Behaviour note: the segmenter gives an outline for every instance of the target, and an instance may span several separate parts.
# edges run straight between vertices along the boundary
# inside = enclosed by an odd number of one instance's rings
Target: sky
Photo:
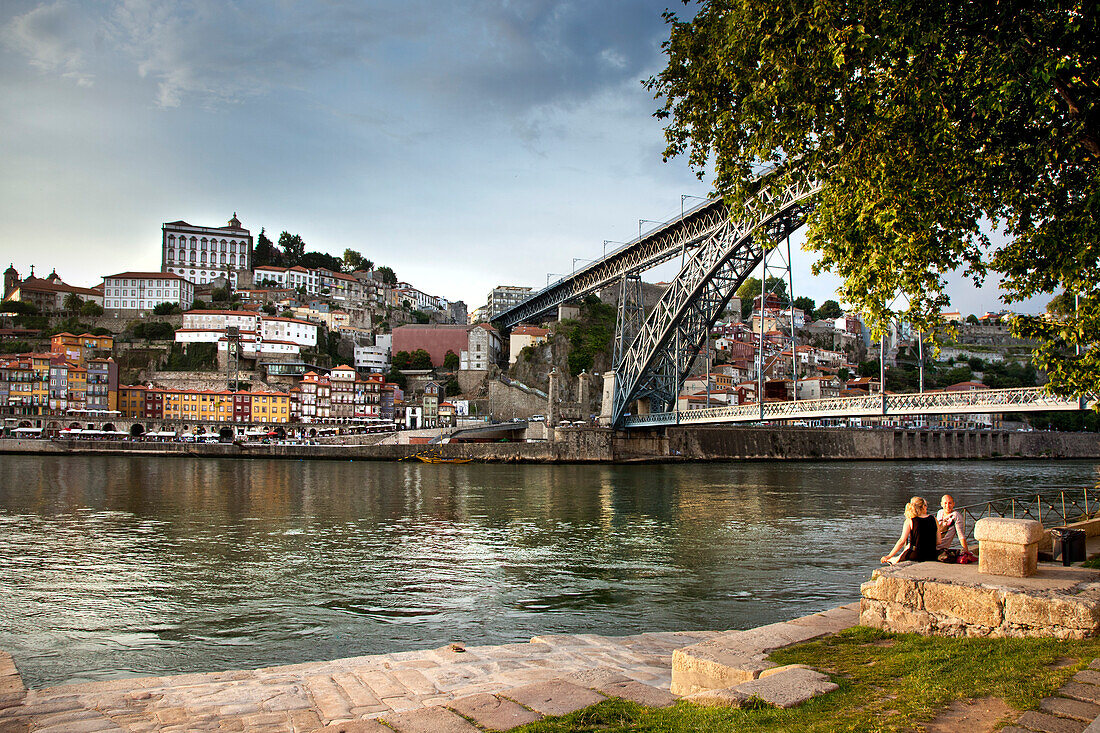
[[[351,247],[425,292],[478,307],[496,284],[539,286],[601,254],[604,240],[625,241],[638,235],[639,219],[663,221],[680,214],[682,196],[706,196],[711,189],[681,160],[662,162],[664,140],[653,97],[640,83],[663,68],[664,8],[685,9],[677,0],[466,0],[457,3],[423,0],[112,0],[5,1],[0,6],[0,205],[4,241],[0,255],[26,276],[32,264],[41,276],[54,269],[70,284],[90,286],[119,271],[160,269],[160,225],[181,219],[199,226],[223,226],[234,213],[255,237],[263,227],[274,241],[283,230],[302,235],[308,249],[337,254]],[[795,293],[822,301],[835,297],[836,278],[809,275],[810,255],[800,252],[794,258]],[[995,283],[981,290],[954,277],[952,304],[964,313],[1001,309]]]

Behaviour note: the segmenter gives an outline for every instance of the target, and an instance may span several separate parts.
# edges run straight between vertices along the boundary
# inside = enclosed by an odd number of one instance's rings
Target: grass
[[[632,731],[672,732],[741,730],[786,732],[911,731],[928,722],[952,701],[986,697],[999,697],[1019,711],[1036,708],[1038,701],[1060,687],[1070,676],[1100,655],[1100,639],[1065,641],[1050,639],[954,639],[882,632],[861,626],[824,639],[774,652],[770,658],[778,664],[804,663],[829,674],[841,689],[786,711],[769,707],[739,710],[701,707],[682,701],[667,709],[650,709],[622,700],[611,699],[569,715],[540,721],[515,730],[525,733],[560,733]],[[1056,668],[1055,664],[1068,658],[1074,663]]]

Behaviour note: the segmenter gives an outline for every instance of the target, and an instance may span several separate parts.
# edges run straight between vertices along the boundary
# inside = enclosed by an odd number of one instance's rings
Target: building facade
[[[253,244],[253,238],[249,230],[244,229],[235,214],[225,227],[209,227],[195,226],[181,220],[162,224],[162,272],[176,274],[194,283],[206,284],[222,276],[235,288],[239,275],[250,270]]]
[[[194,300],[194,284],[180,275],[163,272],[124,272],[104,277],[104,308],[106,315],[118,317],[142,317],[152,313],[154,308],[162,303],[178,303],[183,310],[189,309]]]

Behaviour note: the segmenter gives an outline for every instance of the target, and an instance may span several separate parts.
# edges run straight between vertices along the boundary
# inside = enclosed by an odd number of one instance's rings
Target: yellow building
[[[290,397],[288,393],[270,392],[251,392],[251,418],[252,422],[276,423],[287,423],[290,419]]]

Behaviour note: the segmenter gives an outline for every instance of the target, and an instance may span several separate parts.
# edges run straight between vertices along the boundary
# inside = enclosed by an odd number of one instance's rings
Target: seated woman
[[[901,535],[894,547],[888,555],[881,558],[883,564],[907,561],[925,562],[937,560],[937,546],[940,540],[940,528],[935,519],[927,515],[927,503],[922,497],[913,497],[905,507],[906,518]]]

